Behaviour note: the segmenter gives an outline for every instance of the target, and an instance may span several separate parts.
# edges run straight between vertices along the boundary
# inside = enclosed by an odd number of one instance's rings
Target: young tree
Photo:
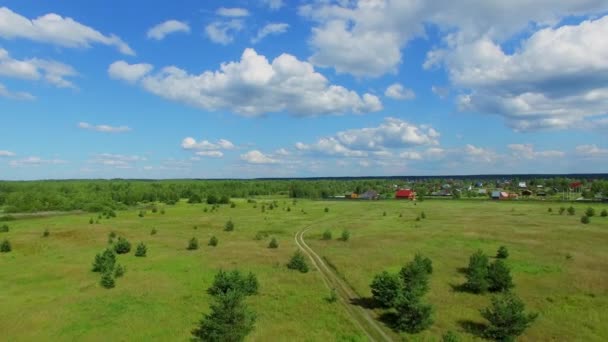
[[[215,276],[213,284],[207,291],[210,295],[216,296],[225,294],[231,291],[240,292],[245,296],[249,296],[257,294],[259,285],[257,278],[253,273],[246,274],[246,276],[239,271],[235,270],[228,272],[221,270]]]
[[[218,245],[218,241],[219,242],[217,237],[213,236],[212,236],[209,241],[208,244],[209,246],[213,246],[214,247]]]
[[[147,254],[147,249],[146,245],[142,242],[141,242],[137,245],[135,255],[137,257],[145,257]]]
[[[350,233],[349,231],[345,229],[345,231],[344,229],[341,235],[341,240],[345,242],[349,240],[350,238]]]
[[[113,271],[116,263],[116,256],[113,250],[108,248],[100,254],[96,255],[93,263],[92,272],[99,272],[104,273]]]
[[[510,273],[510,269],[502,260],[498,259],[488,267],[488,276],[489,290],[493,292],[500,292],[507,291],[513,287],[514,287]]]
[[[8,225],[4,224],[0,226],[0,232],[9,232],[9,230],[10,230]]]
[[[324,211],[325,213],[329,212],[329,208],[327,207],[325,207]]]
[[[586,224],[590,223],[590,219],[589,216],[584,215],[584,216],[581,217],[581,223]]]
[[[196,341],[221,342],[238,342],[243,341],[248,334],[253,330],[256,318],[255,314],[249,310],[244,302],[244,298],[243,294],[237,291],[230,291],[227,293],[215,296],[215,301],[211,306],[211,312],[205,315],[200,322],[198,327],[191,332]]]
[[[115,278],[119,278],[123,276],[126,272],[126,267],[123,266],[119,264],[117,264],[114,271],[114,276]]]
[[[426,215],[424,211],[420,214],[421,219],[426,219],[427,216]]]
[[[332,238],[332,234],[330,230],[327,230],[323,233],[322,238],[324,240],[331,240]]]
[[[484,333],[485,337],[499,341],[514,341],[516,337],[522,334],[534,321],[539,316],[535,313],[525,314],[525,304],[514,294],[509,292],[500,296],[496,296],[491,299],[491,306],[480,311],[482,316],[490,322]]]
[[[12,247],[8,239],[4,239],[0,245],[0,252],[3,253],[7,253],[12,251]]]
[[[487,291],[489,287],[488,278],[488,263],[489,265],[488,257],[480,250],[479,250],[471,256],[469,261],[469,265],[467,269],[466,275],[467,281],[465,287],[470,291],[477,293],[483,293]]]
[[[228,220],[225,225],[225,226],[224,230],[227,231],[233,231],[234,229],[234,222],[233,224],[232,220]]]
[[[187,249],[190,250],[197,250],[199,248],[199,244],[197,239],[194,236],[193,238],[189,240],[189,243]]]
[[[419,296],[407,291],[403,291],[395,300],[395,308],[397,312],[397,319],[395,323],[396,328],[401,331],[405,331],[409,333],[418,333],[428,328],[433,323],[432,312],[432,308],[430,305],[422,303]]]
[[[607,209],[603,209],[600,215],[602,217],[608,217],[608,211]]]
[[[273,237],[270,242],[268,246],[268,248],[275,249],[279,247],[277,239]]]
[[[564,215],[562,214],[564,213],[566,209],[564,207],[560,207],[559,212],[560,215]]]
[[[585,215],[589,217],[591,217],[595,216],[595,212],[594,208],[590,207],[585,211]]]
[[[496,257],[496,258],[500,259],[504,259],[508,258],[509,254],[508,249],[505,247],[507,246],[500,246],[497,252]]]
[[[433,273],[433,269],[432,262],[428,257],[424,257],[420,254],[416,254],[413,261],[414,263],[418,264],[424,268],[429,275]]]
[[[399,274],[403,283],[403,292],[407,292],[417,297],[423,296],[429,290],[429,278],[430,274],[428,271],[426,263],[420,257],[418,261],[415,259],[407,264],[400,270]]]
[[[370,286],[373,298],[379,305],[385,308],[393,307],[395,299],[396,299],[400,292],[402,287],[402,283],[401,280],[397,274],[392,274],[384,270],[382,273],[376,275],[373,280]]]
[[[50,236],[50,232],[48,228],[47,227],[44,231],[42,236],[44,237],[48,237]]]
[[[453,331],[449,331],[442,335],[442,342],[459,342],[460,340],[460,339]]]
[[[572,206],[570,206],[567,210],[568,214],[572,216],[573,215],[575,215],[575,208]]]
[[[156,235],[157,233],[157,229],[155,228],[153,228],[150,233],[150,235]]]
[[[124,254],[129,253],[131,249],[131,245],[129,241],[125,238],[123,237],[119,237],[115,245],[114,244],[114,249],[117,254]]]
[[[103,273],[100,282],[101,286],[108,289],[116,287],[115,286],[115,282],[112,272],[108,271]]]
[[[307,273],[309,269],[304,255],[298,250],[299,251],[296,251],[287,265],[288,268],[298,270],[302,273]]]

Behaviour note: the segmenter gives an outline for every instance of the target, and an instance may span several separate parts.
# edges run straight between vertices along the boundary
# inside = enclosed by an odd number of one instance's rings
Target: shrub
[[[255,236],[254,239],[255,240],[261,240],[267,237],[269,235],[266,232],[258,231]]]
[[[152,212],[153,213],[157,213],[158,211],[158,209],[155,205],[154,208],[153,206],[151,210]]]
[[[116,287],[115,286],[115,281],[113,276],[111,272],[104,272],[102,275],[100,282],[101,286],[108,289]]]
[[[421,219],[420,215],[419,217],[418,215],[415,220],[416,221],[420,221]]]
[[[89,223],[90,224],[94,224],[94,222],[95,222],[93,218],[90,218]]]
[[[114,271],[114,276],[115,278],[119,278],[123,276],[126,272],[126,268],[123,266],[119,264],[117,264]]]
[[[489,287],[488,278],[488,257],[480,250],[479,250],[471,256],[469,260],[469,263],[466,274],[467,281],[465,285],[468,290],[475,293],[483,293],[487,291]]]
[[[50,236],[50,232],[48,228],[46,229],[45,229],[42,236],[45,237],[46,237]]]
[[[228,272],[220,270],[215,276],[212,286],[207,291],[210,295],[215,296],[224,295],[230,292],[238,292],[245,296],[250,296],[258,293],[259,284],[256,277],[252,272],[246,275],[242,274],[239,270],[235,270]]]
[[[424,211],[420,214],[421,219],[426,219],[427,216],[426,215]]]
[[[147,249],[146,245],[142,242],[141,242],[137,245],[135,253],[136,258],[137,257],[146,257],[147,253]]]
[[[156,235],[157,233],[157,229],[155,228],[153,228],[150,233],[150,235]]]
[[[586,216],[591,217],[595,216],[595,212],[594,208],[589,207],[589,208],[586,209],[585,214]]]
[[[213,246],[214,247],[218,245],[218,238],[214,236],[212,236],[209,241],[208,244],[209,246]]]
[[[211,204],[212,205],[217,203],[218,201],[217,195],[211,194],[207,196],[206,200],[207,204]]]
[[[307,273],[309,269],[304,255],[298,250],[299,251],[296,251],[287,265],[288,268],[298,270],[302,273]]]
[[[608,217],[608,211],[607,209],[603,209],[600,215],[602,217]]]
[[[226,195],[222,195],[219,200],[218,203],[221,204],[229,204],[230,202],[230,198]]]
[[[327,207],[325,207],[324,211],[325,213],[329,212],[329,208]]]
[[[395,301],[395,308],[397,312],[397,319],[395,323],[396,328],[401,331],[405,331],[409,333],[418,333],[428,328],[433,323],[432,314],[432,308],[430,305],[422,303],[419,297],[411,293],[405,292],[399,295]]]
[[[324,299],[329,303],[333,303],[337,301],[338,299],[337,293],[335,289],[331,288],[329,295]]]
[[[131,245],[129,241],[123,237],[119,237],[115,245],[114,244],[114,249],[117,254],[124,254],[129,253],[131,249]]]
[[[346,242],[347,241],[350,239],[350,233],[349,231],[345,229],[345,231],[344,229],[341,235],[341,240]]]
[[[551,207],[549,207],[547,211],[550,213],[554,212],[553,211]]]
[[[589,216],[584,215],[584,216],[581,217],[581,223],[586,224],[590,223],[590,219]]]
[[[399,274],[403,283],[403,292],[407,292],[417,297],[421,297],[428,291],[429,287],[428,283],[430,274],[428,271],[426,263],[422,261],[422,257],[417,260],[415,259],[407,264],[400,270]]]
[[[108,248],[102,253],[96,255],[93,263],[92,272],[100,272],[104,273],[113,271],[116,263],[116,257],[115,252]]]
[[[161,208],[160,213],[162,215],[164,215],[166,212],[164,208]]]
[[[0,228],[0,232],[9,232],[9,230],[10,230],[8,225],[4,224],[5,225],[1,225]]]
[[[109,238],[114,238],[118,235],[113,231],[109,233]]]
[[[234,222],[233,224],[232,220],[228,220],[225,225],[224,230],[227,231],[233,231],[234,229]]]
[[[208,212],[208,208],[206,206],[203,210],[203,212],[206,212],[204,213]]]
[[[4,239],[0,245],[0,252],[3,253],[7,253],[12,251],[12,248],[10,243],[8,239]]]
[[[559,212],[560,215],[564,215],[562,214],[564,213],[566,209],[564,207],[560,207]]]
[[[506,264],[502,260],[498,259],[488,267],[488,276],[489,290],[493,292],[500,292],[507,291],[513,287],[514,287],[510,273],[510,270]]]
[[[401,281],[398,275],[384,271],[381,273],[376,275],[370,285],[373,299],[381,306],[385,308],[393,307],[394,302],[398,295],[402,286]]]
[[[492,297],[490,307],[484,309],[480,311],[482,316],[490,322],[484,333],[485,337],[499,341],[514,341],[516,337],[522,334],[534,321],[538,315],[534,313],[524,314],[525,307],[523,302],[513,293],[507,293],[501,296]]]
[[[290,212],[291,210],[291,208],[289,207],[287,207],[287,212]]]
[[[570,206],[567,210],[568,214],[572,216],[573,215],[575,215],[575,208],[572,206]]]
[[[433,269],[432,262],[428,257],[424,257],[420,254],[416,254],[414,258],[414,263],[418,264],[426,270],[426,271],[429,275],[433,273]]]
[[[189,250],[197,250],[199,248],[199,244],[197,239],[194,237],[190,239],[187,248]]]
[[[278,248],[278,243],[277,239],[273,237],[269,243],[268,248],[274,249]]]
[[[507,246],[500,246],[498,250],[497,251],[496,258],[503,259],[504,259],[508,258],[509,254],[508,249],[505,247]]]
[[[231,202],[230,205],[231,208],[236,208],[236,203],[235,202]]]
[[[212,341],[216,342],[225,341],[243,341],[248,334],[253,330],[256,318],[255,314],[249,310],[244,302],[244,298],[243,294],[233,291],[215,297],[215,301],[211,306],[211,312],[204,315],[197,328],[192,331],[195,341]]]
[[[387,214],[385,210],[383,213],[383,216],[387,216]]]
[[[330,230],[327,230],[323,233],[322,238],[324,240],[331,240],[332,238],[332,234]]]
[[[459,342],[460,340],[460,339],[453,331],[449,331],[442,335],[442,342]]]
[[[141,219],[142,218],[145,216],[145,212],[144,210],[140,210],[138,215]]]

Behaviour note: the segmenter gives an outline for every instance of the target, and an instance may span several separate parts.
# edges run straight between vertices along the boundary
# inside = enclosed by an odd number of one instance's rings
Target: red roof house
[[[414,200],[416,196],[416,194],[413,190],[409,189],[400,189],[396,191],[395,196],[396,199],[405,199]]]

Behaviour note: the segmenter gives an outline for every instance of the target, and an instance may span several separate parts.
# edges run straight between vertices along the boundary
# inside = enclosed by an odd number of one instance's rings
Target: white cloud
[[[608,157],[608,149],[601,148],[594,144],[591,144],[587,145],[580,145],[575,148],[576,154],[581,155],[587,157]]]
[[[281,148],[277,150],[276,149],[275,154],[282,156],[289,156],[291,154],[288,150],[284,148]]]
[[[143,63],[137,64],[129,64],[126,62],[121,60],[113,63],[109,66],[108,71],[109,76],[113,79],[119,79],[124,80],[128,82],[133,83],[139,80],[147,74],[153,69],[152,65]]]
[[[398,83],[393,84],[386,88],[386,90],[384,94],[388,97],[398,100],[409,100],[414,99],[416,95],[412,89],[406,88],[402,85]]]
[[[555,150],[535,151],[532,144],[509,144],[508,147],[512,152],[512,154],[515,158],[533,160],[531,159],[546,158],[557,158],[562,157],[566,154],[564,152]]]
[[[15,156],[15,153],[10,151],[4,150],[0,150],[0,157],[11,157]]]
[[[470,161],[476,162],[480,162],[491,163],[495,162],[499,156],[494,152],[490,150],[485,148],[479,147],[469,144],[464,147],[464,153]]]
[[[12,167],[26,167],[30,166],[35,167],[43,165],[54,165],[63,164],[67,162],[59,159],[43,159],[37,156],[28,157],[23,159],[13,160],[10,161],[9,164]]]
[[[66,79],[66,77],[77,76],[76,71],[70,66],[56,61],[33,58],[24,60],[13,59],[6,50],[0,48],[0,76],[29,80],[43,80],[55,86],[62,88],[74,88],[72,82]]]
[[[255,37],[250,41],[255,44],[260,41],[269,35],[277,35],[285,33],[289,29],[289,24],[285,23],[270,23],[259,29]]]
[[[448,96],[450,91],[449,88],[446,87],[432,86],[431,89],[433,93],[439,97],[439,98],[444,99]]]
[[[234,144],[228,140],[224,139],[220,139],[215,143],[209,142],[208,140],[204,140],[197,142],[194,138],[190,137],[183,138],[183,140],[181,145],[183,149],[190,150],[217,150],[222,149],[227,150],[235,148]]]
[[[213,42],[224,45],[227,45],[233,42],[235,34],[239,32],[244,28],[244,24],[242,20],[238,19],[232,19],[234,20],[222,21],[215,21],[209,24],[205,28],[205,32],[208,38]]]
[[[47,43],[70,48],[86,48],[95,43],[116,47],[121,53],[129,55],[135,55],[135,52],[123,41],[118,36],[112,35],[105,35],[88,26],[82,24],[69,17],[65,17],[52,13],[47,14],[31,20],[23,16],[12,11],[6,7],[0,7],[0,37],[7,39],[21,38],[39,42]]]
[[[277,10],[284,6],[283,0],[262,0],[262,2],[272,10]]]
[[[23,100],[27,101],[31,100],[35,100],[35,96],[27,92],[15,92],[11,91],[2,84],[0,82],[0,97],[2,97],[15,100]]]
[[[244,17],[249,16],[249,12],[247,9],[243,8],[226,8],[222,7],[218,9],[217,8],[216,14],[226,17]]]
[[[130,169],[134,168],[136,163],[139,162],[145,161],[148,159],[142,156],[134,155],[127,155],[117,154],[103,153],[95,155],[93,159],[89,162],[96,164],[122,169]]]
[[[78,122],[78,127],[82,129],[91,130],[99,132],[112,133],[121,133],[131,131],[131,128],[127,126],[113,126],[101,124],[102,125],[93,125],[89,123],[84,122],[80,122],[79,124]]]
[[[300,116],[352,113],[366,113],[381,110],[383,106],[377,96],[367,93],[360,96],[356,92],[337,85],[333,85],[321,74],[315,71],[310,63],[304,62],[289,54],[283,54],[277,57],[270,63],[265,56],[258,54],[254,49],[245,49],[240,61],[223,63],[218,71],[206,71],[199,75],[192,75],[174,66],[166,67],[154,75],[147,75],[140,80],[140,84],[148,91],[164,98],[212,111],[225,109],[247,116],[255,116],[267,113],[285,112]]]
[[[257,150],[252,150],[240,156],[241,160],[248,162],[246,163],[255,164],[274,164],[278,163],[278,160],[274,159],[267,155]]]
[[[198,156],[205,157],[220,158],[224,156],[223,152],[214,150],[216,151],[199,151],[195,153]]]
[[[400,159],[401,158],[411,160],[423,160],[422,155],[420,152],[414,151],[405,151],[399,154]]]
[[[149,39],[162,40],[169,34],[181,32],[186,33],[190,33],[191,30],[189,25],[185,22],[176,20],[168,20],[149,29],[147,33],[147,36]]]

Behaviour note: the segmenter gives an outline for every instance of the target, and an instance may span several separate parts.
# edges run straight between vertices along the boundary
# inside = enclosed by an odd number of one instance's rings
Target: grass
[[[205,293],[218,269],[237,269],[255,272],[260,282],[260,294],[246,299],[259,318],[249,340],[303,340],[310,341],[365,340],[341,305],[327,303],[328,291],[315,268],[305,274],[288,270],[285,265],[295,250],[294,233],[309,226],[314,227],[305,236],[307,243],[339,273],[360,296],[370,297],[369,284],[374,275],[383,270],[396,271],[418,252],[433,259],[434,272],[431,278],[431,289],[425,299],[434,305],[435,324],[427,331],[413,336],[401,335],[409,340],[437,340],[448,330],[456,331],[464,340],[477,339],[469,327],[483,322],[478,310],[489,304],[489,296],[455,291],[465,280],[460,268],[466,267],[469,255],[479,248],[493,257],[501,244],[508,247],[510,255],[506,262],[512,269],[516,292],[527,304],[528,309],[540,313],[539,320],[521,337],[522,341],[555,340],[608,340],[608,328],[601,321],[608,313],[608,219],[594,216],[589,224],[583,225],[578,216],[558,215],[556,203],[528,202],[452,201],[427,201],[416,204],[404,201],[311,201],[276,198],[280,207],[261,213],[261,203],[275,199],[258,199],[257,208],[243,200],[236,200],[236,209],[224,204],[216,212],[203,212],[204,205],[179,204],[165,207],[166,215],[148,212],[143,218],[138,217],[139,210],[117,212],[118,217],[90,225],[88,221],[91,215],[76,213],[58,216],[30,217],[8,222],[11,231],[0,236],[11,241],[13,252],[0,255],[0,329],[5,339],[13,341],[46,340],[62,341],[83,340],[187,340],[202,314],[208,311],[210,297]],[[110,291],[99,286],[99,274],[90,271],[94,255],[107,247],[107,236],[112,230],[135,244],[142,240],[148,248],[147,258],[136,258],[133,251],[117,258],[128,270]],[[201,243],[199,250],[186,251],[188,240],[194,236],[202,243],[216,235],[221,242],[216,248]],[[352,234],[348,242],[338,241],[337,236],[346,228]],[[266,248],[272,236],[281,242],[278,249]],[[235,231],[223,231],[228,218],[235,222]],[[333,240],[321,240],[325,230],[333,231]],[[577,212],[583,212],[589,205],[575,205]],[[258,241],[254,238],[259,231],[268,235]],[[45,227],[52,233],[46,238],[41,238]],[[414,221],[424,211],[428,218]],[[598,204],[595,209],[599,212],[606,207]],[[546,212],[549,206],[554,206],[554,213]],[[158,234],[149,235],[153,227]]]

